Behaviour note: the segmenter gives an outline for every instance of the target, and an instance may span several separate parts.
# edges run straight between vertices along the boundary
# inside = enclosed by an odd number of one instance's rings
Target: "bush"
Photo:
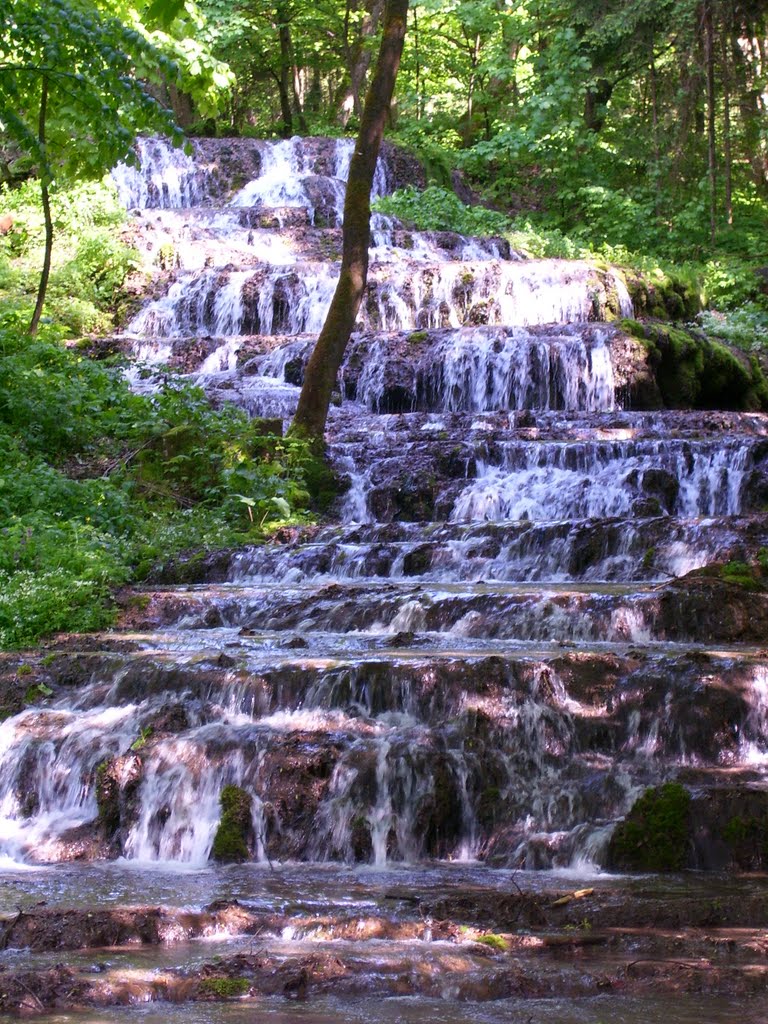
[[[690,793],[679,783],[668,782],[659,787],[647,789],[635,803],[624,821],[617,826],[610,841],[609,854],[609,866],[627,870],[668,872],[681,870],[687,864],[691,837],[690,812]]]
[[[125,582],[145,577],[153,568],[189,549],[206,549],[257,541],[281,523],[305,521],[309,504],[307,477],[314,463],[303,442],[260,433],[260,425],[232,406],[213,411],[202,392],[170,376],[156,396],[134,395],[118,370],[94,362],[56,340],[57,330],[49,327],[34,342],[20,331],[13,315],[0,324],[0,628],[0,647],[23,646],[52,631],[101,629],[113,622],[112,590]]]
[[[504,234],[510,227],[510,220],[506,215],[482,206],[467,206],[450,190],[434,185],[422,190],[409,186],[374,201],[374,208],[379,212],[394,216],[406,224],[419,230],[434,231],[452,231],[467,235],[493,235]]]

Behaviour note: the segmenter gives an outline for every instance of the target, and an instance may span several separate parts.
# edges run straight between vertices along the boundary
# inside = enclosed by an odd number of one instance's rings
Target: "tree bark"
[[[333,388],[359,309],[367,282],[370,233],[370,194],[385,125],[391,103],[404,42],[409,0],[387,0],[380,47],[374,76],[365,101],[360,128],[351,161],[344,205],[343,246],[340,276],[325,322],[308,363],[296,413],[289,432],[293,435],[309,438],[318,450],[322,449],[324,431]]]
[[[717,185],[716,143],[716,108],[714,41],[714,23],[712,5],[712,0],[705,0],[703,15],[704,19],[706,80],[707,84],[707,117],[708,163],[710,217],[710,241],[714,246],[716,239]]]
[[[732,184],[733,170],[731,119],[731,101],[729,51],[728,41],[732,23],[732,18],[722,25],[721,48],[723,100],[723,146],[726,220],[729,228],[733,227],[733,188]]]
[[[290,32],[287,13],[283,5],[278,5],[276,11],[278,26],[280,53],[280,72],[278,79],[277,77],[283,126],[281,134],[285,138],[290,138],[293,133],[293,124],[291,100],[292,80],[292,58]]]
[[[44,258],[35,306],[28,330],[29,335],[36,334],[42,314],[50,275],[53,241],[53,226],[48,185],[47,168],[43,166],[40,170],[40,185],[45,227],[45,241]],[[38,139],[41,149],[45,150],[46,138],[46,126],[48,95],[48,79],[43,75],[39,118]]]
[[[376,34],[383,12],[384,0],[364,0],[362,5],[365,12],[361,24],[355,28],[354,41],[351,37],[350,24],[352,12],[358,12],[360,5],[359,0],[348,0],[345,17],[344,45],[345,57],[345,72],[343,80],[334,101],[337,116],[341,123],[346,124],[352,114],[358,117],[362,116],[362,106],[361,97],[371,61],[371,55],[366,42]]]
[[[613,93],[614,83],[604,77],[600,77],[585,93],[583,118],[586,128],[591,132],[598,133],[602,130],[607,116],[607,105]]]

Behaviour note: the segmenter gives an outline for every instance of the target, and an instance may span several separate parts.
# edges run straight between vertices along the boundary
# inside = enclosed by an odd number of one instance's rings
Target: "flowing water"
[[[329,424],[330,456],[348,485],[332,523],[297,539],[237,552],[203,584],[157,591],[133,632],[83,651],[55,698],[0,724],[0,853],[8,912],[21,900],[166,903],[199,907],[216,898],[343,907],[348,886],[358,893],[417,875],[448,888],[510,886],[509,871],[566,872],[572,878],[599,878],[612,828],[646,786],[680,775],[702,799],[725,778],[755,790],[766,788],[768,667],[757,637],[702,631],[695,615],[678,616],[665,605],[661,584],[712,561],[746,557],[768,541],[764,516],[768,421],[758,414],[645,412],[622,408],[612,318],[633,312],[621,274],[583,261],[525,260],[500,241],[413,232],[375,215],[370,284]],[[114,175],[149,255],[173,264],[165,293],[146,303],[122,335],[151,389],[153,368],[169,362],[202,384],[215,402],[234,400],[256,415],[291,417],[313,338],[322,324],[337,279],[343,197],[351,142],[296,139],[278,143],[243,140],[198,143],[194,158],[153,139],[140,144],[141,170],[119,168]],[[327,997],[293,1009],[268,999],[260,1010],[268,1020],[610,1021],[665,1020],[671,1012],[666,999],[509,1000],[458,1006],[447,986],[440,1001],[420,995],[387,1003]],[[252,795],[254,869],[235,873],[208,865],[223,785],[241,785]],[[96,842],[98,766],[111,763],[120,799],[120,827],[111,845]],[[727,1006],[691,999],[674,1004],[674,1020],[730,1020]],[[180,1010],[98,1012],[76,1020],[175,1020]],[[406,181],[392,158],[380,161],[375,190],[381,194]],[[243,1009],[184,1009],[186,1020],[241,1021]],[[464,863],[470,875],[445,875],[449,861]],[[298,882],[286,866],[304,862]],[[115,865],[87,865],[106,855]]]

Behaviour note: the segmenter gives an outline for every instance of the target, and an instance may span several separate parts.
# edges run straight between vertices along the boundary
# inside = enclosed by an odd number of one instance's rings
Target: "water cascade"
[[[342,372],[329,426],[330,455],[348,483],[333,524],[290,541],[236,552],[197,585],[156,591],[123,644],[113,638],[75,658],[54,698],[0,724],[0,856],[19,865],[100,857],[195,868],[208,864],[223,786],[239,785],[252,797],[254,861],[365,864],[377,870],[438,859],[513,869],[600,870],[613,827],[647,786],[680,777],[704,800],[723,784],[751,791],[767,785],[766,662],[756,629],[676,596],[670,580],[710,562],[744,558],[768,541],[760,507],[765,493],[768,423],[760,414],[647,412],[623,408],[614,319],[633,310],[621,274],[584,261],[524,260],[502,241],[415,232],[376,216],[370,287]],[[254,414],[288,418],[338,275],[343,188],[352,146],[343,140],[201,140],[191,158],[155,139],[140,144],[140,170],[121,168],[114,174],[149,256],[174,252],[165,293],[145,303],[121,339],[142,363],[175,365],[204,385],[214,402],[237,401]],[[380,162],[376,188],[381,194],[409,179],[389,149]],[[99,790],[108,774],[118,826],[105,839]]]

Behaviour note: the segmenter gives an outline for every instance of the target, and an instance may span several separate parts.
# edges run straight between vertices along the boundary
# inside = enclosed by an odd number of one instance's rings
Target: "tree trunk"
[[[176,85],[170,84],[168,87],[168,95],[175,119],[180,127],[186,130],[190,128],[194,123],[195,119],[195,114],[193,98],[190,94],[179,89]]]
[[[708,163],[710,218],[710,241],[714,245],[716,239],[717,185],[716,148],[715,70],[714,47],[714,23],[712,5],[712,0],[705,0],[704,9],[704,36],[707,91],[707,117]]]
[[[360,128],[351,161],[344,205],[343,247],[340,277],[324,324],[307,366],[298,406],[290,431],[292,435],[310,438],[317,450],[322,450],[324,431],[333,388],[359,309],[367,281],[370,233],[370,194],[385,125],[393,94],[405,36],[409,0],[387,0],[381,42],[374,76],[365,101]]]
[[[650,72],[651,94],[652,124],[653,148],[654,161],[653,174],[655,218],[658,224],[661,219],[661,167],[659,135],[658,89],[654,41],[652,37],[650,48]]]
[[[35,306],[28,330],[29,335],[34,335],[37,331],[44,305],[50,273],[53,242],[53,226],[48,185],[48,172],[46,167],[41,167],[39,171],[40,175],[40,185],[45,227],[45,243],[44,258]],[[45,146],[48,93],[48,79],[43,75],[40,107],[38,137],[40,148],[44,151]]]
[[[366,12],[360,25],[356,29],[353,41],[350,31],[350,14],[358,10],[360,5],[359,0],[347,4],[345,18],[345,73],[342,85],[335,99],[334,104],[338,119],[345,125],[353,113],[360,118],[362,114],[361,95],[363,91],[371,60],[371,55],[367,43],[377,32],[384,8],[384,0],[364,0],[363,7]]]
[[[731,98],[729,50],[728,42],[732,19],[722,27],[721,48],[723,97],[723,127],[724,171],[726,219],[729,228],[733,227],[733,199],[732,172],[733,168],[731,120]]]
[[[290,30],[284,5],[278,5],[276,12],[278,23],[280,54],[280,72],[277,79],[279,92],[283,128],[281,133],[284,138],[290,138],[293,133],[293,121],[291,100],[292,86],[292,60]]]
[[[602,130],[607,116],[607,105],[611,98],[615,84],[605,77],[600,77],[588,89],[585,95],[583,118],[586,127],[590,132],[598,133]]]
[[[413,8],[413,37],[415,49],[415,84],[416,116],[417,120],[421,120],[423,106],[421,76],[420,41],[418,18],[416,8]]]

